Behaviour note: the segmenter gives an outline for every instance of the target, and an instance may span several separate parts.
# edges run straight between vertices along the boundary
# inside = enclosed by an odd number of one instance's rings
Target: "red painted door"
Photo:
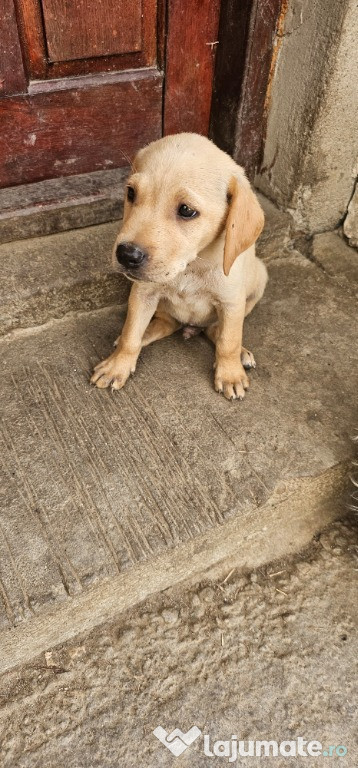
[[[220,0],[167,0],[113,0],[0,0],[0,186],[5,187],[44,179],[124,166],[140,146],[169,132],[191,130],[208,133],[215,51],[219,18]]]

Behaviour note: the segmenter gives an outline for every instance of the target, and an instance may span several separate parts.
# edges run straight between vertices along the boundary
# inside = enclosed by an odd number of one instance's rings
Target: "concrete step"
[[[128,168],[124,168],[53,179],[4,189],[0,189],[0,243],[10,242],[15,240],[47,235],[59,232],[93,225],[118,219],[122,216],[123,206],[123,184],[128,172]]]
[[[118,307],[73,313],[38,328],[16,330],[1,340],[4,415],[1,452],[4,468],[0,554],[0,669],[9,668],[138,602],[148,595],[178,582],[222,567],[255,566],[299,549],[344,509],[343,490],[352,451],[351,437],[355,425],[357,312],[350,291],[295,250],[280,259],[268,251],[270,280],[263,300],[246,322],[245,344],[254,351],[258,366],[251,376],[251,389],[243,403],[229,403],[212,390],[213,349],[201,335],[185,343],[180,333],[143,350],[136,374],[119,394],[96,390],[88,382],[93,365],[109,352],[121,321]],[[32,262],[31,246],[28,242],[28,259]]]
[[[116,302],[120,305],[127,300],[129,284],[111,271],[111,253],[121,222],[116,222],[59,233],[50,237],[39,237],[0,245],[0,262],[2,266],[2,279],[0,289],[0,334],[19,328],[42,324],[53,318],[58,318],[73,310],[96,309]],[[259,243],[259,250],[266,260],[276,255],[277,249],[281,251],[290,243],[290,217],[277,210],[266,198],[261,198],[266,214],[266,226]]]
[[[58,318],[73,310],[95,309],[116,302],[120,305],[127,300],[129,286],[128,282],[111,272],[111,253],[119,225],[118,221],[107,224],[61,233],[47,237],[36,238],[0,245],[0,262],[2,266],[2,279],[0,289],[0,334],[18,328],[24,328],[45,323],[52,318]]]

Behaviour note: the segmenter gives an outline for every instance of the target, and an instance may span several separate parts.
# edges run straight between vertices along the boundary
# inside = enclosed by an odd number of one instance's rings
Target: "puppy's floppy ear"
[[[256,241],[262,230],[264,225],[264,214],[254,193],[251,188],[249,181],[243,176],[242,180],[238,180],[237,176],[233,176],[230,181],[228,192],[228,196],[230,207],[226,223],[226,232],[223,269],[226,276],[228,275],[236,257],[250,247]]]

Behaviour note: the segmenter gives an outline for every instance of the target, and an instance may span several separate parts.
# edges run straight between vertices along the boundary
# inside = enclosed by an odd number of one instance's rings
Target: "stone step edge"
[[[18,304],[14,314],[10,314],[15,310],[12,305],[2,305],[0,321],[0,339],[20,331],[31,331],[45,326],[53,320],[62,320],[74,313],[85,313],[98,311],[116,306],[118,311],[122,311],[127,305],[130,284],[126,279],[112,273],[96,275],[91,279],[78,281],[61,289],[51,290],[47,293],[37,294]]]
[[[119,319],[122,322],[124,318],[124,313],[127,307],[127,300],[122,301],[91,309],[84,308],[80,309],[70,309],[66,314],[48,318],[42,323],[29,326],[12,328],[6,332],[0,335],[0,349],[2,344],[14,343],[18,339],[42,333],[56,325],[61,324],[69,320],[89,314],[98,316],[99,318],[117,310]]]
[[[115,578],[72,599],[46,614],[37,616],[1,633],[0,638],[0,674],[17,666],[28,662],[48,649],[61,644],[108,621],[114,620],[119,614],[161,591],[185,582],[195,582],[226,575],[234,568],[253,569],[296,553],[309,545],[313,537],[345,512],[344,503],[345,489],[349,465],[347,461],[338,464],[313,478],[303,477],[286,482],[261,508],[249,511],[239,526],[236,517],[209,532],[167,552],[150,561],[139,564]]]
[[[49,235],[69,230],[87,227],[120,219],[123,212],[123,187],[129,169],[127,168],[115,169],[53,179],[8,188],[0,189],[0,244],[36,237]]]

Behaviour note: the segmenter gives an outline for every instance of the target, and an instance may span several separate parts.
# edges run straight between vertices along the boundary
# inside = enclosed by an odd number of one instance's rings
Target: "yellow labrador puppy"
[[[263,295],[267,279],[266,267],[255,255],[255,242],[265,225],[263,212],[242,168],[208,139],[196,134],[182,133],[166,137],[150,144],[137,154],[127,186],[123,225],[114,246],[113,261],[115,268],[132,281],[126,320],[115,351],[95,368],[91,381],[99,388],[121,389],[135,368],[142,347],[171,334],[183,326],[186,338],[203,329],[216,346],[215,371],[215,389],[229,399],[242,399],[249,384],[244,367],[255,367],[253,355],[242,347],[243,320]]]

